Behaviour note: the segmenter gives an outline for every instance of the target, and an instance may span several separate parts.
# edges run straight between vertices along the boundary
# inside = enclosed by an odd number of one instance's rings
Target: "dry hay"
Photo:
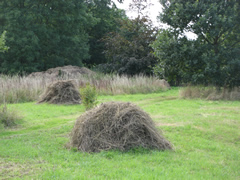
[[[55,82],[49,86],[48,86],[46,91],[45,91],[41,97],[41,98],[38,103],[42,103],[46,102],[52,104],[80,104],[80,94],[75,86],[72,81],[59,81]]]
[[[45,71],[41,72],[36,72],[32,73],[27,77],[37,77],[52,78],[56,78],[66,76],[72,77],[76,77],[80,75],[93,75],[96,73],[92,71],[91,70],[84,67],[73,66],[69,65],[70,66],[65,66],[61,67],[51,68]]]
[[[236,87],[231,89],[225,88],[219,88],[211,86],[207,87],[195,86],[187,86],[187,87],[182,89],[180,92],[180,96],[184,98],[199,98],[216,101],[217,100],[229,100],[233,101],[240,100],[240,87]]]
[[[130,103],[114,102],[107,102],[109,103],[104,103],[97,107],[85,113],[78,118],[71,133],[70,147],[75,147],[79,150],[85,152],[98,152],[104,150],[109,150],[114,149],[122,151],[126,151],[136,147],[140,147],[148,149],[155,149],[159,150],[172,149],[171,144],[163,137],[155,126],[153,121],[149,115],[135,105]]]

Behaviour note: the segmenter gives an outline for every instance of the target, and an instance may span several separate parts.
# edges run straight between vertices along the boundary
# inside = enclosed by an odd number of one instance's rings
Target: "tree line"
[[[114,72],[131,75],[138,74],[156,75],[167,80],[173,85],[179,85],[189,83],[207,85],[213,85],[221,87],[231,87],[240,86],[240,2],[236,0],[222,0],[206,1],[192,0],[188,1],[180,0],[160,0],[163,10],[159,17],[160,21],[168,25],[168,28],[155,27],[147,16],[139,16],[134,19],[128,19],[123,10],[119,10],[111,0],[89,0],[85,1],[73,0],[60,1],[54,0],[45,0],[41,1],[33,0],[1,0],[0,5],[1,9],[0,16],[0,32],[4,32],[0,46],[7,48],[7,52],[0,51],[0,73],[30,73],[36,71],[41,71],[57,66],[72,65],[94,67],[103,72]],[[191,32],[197,35],[197,39],[190,39],[186,37],[186,32]]]
[[[121,17],[121,12],[114,7],[110,8],[111,1],[107,0],[99,1],[90,1],[68,0],[64,1],[50,0],[44,0],[40,1],[36,0],[14,0],[12,1],[4,0],[0,2],[1,11],[0,14],[1,31],[7,30],[6,39],[6,44],[9,48],[7,53],[1,54],[0,59],[1,66],[0,71],[2,73],[20,73],[24,72],[29,73],[35,71],[41,71],[53,67],[72,64],[71,65],[83,66],[83,62],[89,59],[91,59],[90,52],[94,52],[93,48],[98,48],[92,42],[99,38],[98,32],[103,34],[110,30],[112,30],[116,24],[113,19],[116,17]],[[99,10],[106,12],[101,14],[101,17]]]
[[[154,71],[162,77],[166,77],[172,84],[193,83],[191,84],[213,85],[221,87],[232,87],[240,85],[240,1],[236,0],[215,0],[211,1],[203,0],[192,0],[188,1],[180,0],[160,0],[163,7],[163,11],[160,16],[161,21],[169,25],[168,30],[161,30],[158,35],[157,40],[152,44],[155,54],[158,58],[159,63],[155,67]],[[188,40],[184,34],[186,32],[194,32],[198,37],[194,40]]]

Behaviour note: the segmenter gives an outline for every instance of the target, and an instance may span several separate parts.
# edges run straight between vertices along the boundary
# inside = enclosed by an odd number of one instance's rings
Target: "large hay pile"
[[[44,102],[52,104],[80,104],[80,94],[77,89],[74,85],[72,81],[59,81],[55,82],[49,86],[48,87],[46,91],[41,96],[41,98],[38,103],[44,103]]]
[[[123,151],[129,150],[136,147],[141,147],[149,149],[157,149],[159,150],[172,149],[171,145],[159,132],[154,125],[154,123],[149,115],[135,105],[130,103],[112,102],[107,102],[109,103],[104,103],[80,116],[77,120],[71,134],[70,146],[75,147],[79,150],[85,152],[98,152],[104,150],[117,149]]]
[[[80,75],[93,75],[96,73],[92,71],[91,70],[84,67],[73,66],[69,65],[70,66],[65,66],[61,67],[51,68],[46,71],[40,72],[36,72],[29,74],[28,78],[29,77],[39,77],[50,78],[54,78],[65,77],[63,76],[74,78],[74,77],[78,77]]]

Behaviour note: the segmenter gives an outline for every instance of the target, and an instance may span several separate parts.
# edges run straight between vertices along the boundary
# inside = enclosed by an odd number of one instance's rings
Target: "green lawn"
[[[176,88],[169,91],[153,94],[122,95],[114,96],[103,96],[99,97],[99,102],[114,101],[129,101],[138,105],[144,110],[149,113],[155,122],[159,129],[163,130],[164,135],[174,146],[174,151],[166,151],[162,152],[154,151],[147,151],[139,149],[124,153],[116,151],[103,152],[95,154],[90,154],[78,152],[74,150],[68,150],[65,146],[69,139],[68,135],[72,128],[77,117],[85,111],[82,105],[76,105],[68,106],[43,104],[37,105],[33,103],[14,104],[9,106],[19,110],[24,117],[18,128],[4,130],[0,128],[0,179],[114,179],[205,179],[227,179],[229,180],[240,179],[240,102],[220,101],[191,100],[181,99],[178,98],[178,89]]]

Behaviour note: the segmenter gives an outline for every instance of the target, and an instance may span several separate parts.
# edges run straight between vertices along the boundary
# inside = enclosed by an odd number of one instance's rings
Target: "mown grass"
[[[95,154],[90,154],[78,152],[74,149],[70,150],[64,147],[68,140],[68,135],[72,128],[77,117],[84,112],[84,107],[80,105],[65,106],[61,105],[49,105],[45,104],[37,105],[34,103],[14,104],[10,105],[22,112],[24,118],[22,122],[17,128],[2,130],[0,133],[0,179],[114,179],[240,179],[240,101],[213,101],[181,99],[178,98],[178,88],[166,92],[147,94],[104,96],[99,97],[99,102],[114,101],[129,101],[136,104],[149,113],[159,128],[163,130],[164,136],[174,144],[175,150],[161,152],[138,149],[125,153],[115,151],[103,152]]]

